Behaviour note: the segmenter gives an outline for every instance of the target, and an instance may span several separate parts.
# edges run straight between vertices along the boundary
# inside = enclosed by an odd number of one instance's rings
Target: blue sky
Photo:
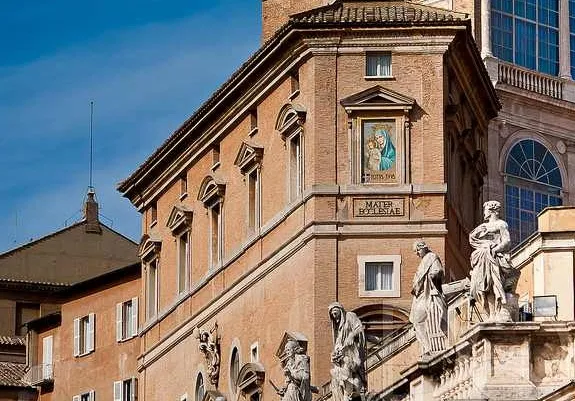
[[[0,252],[10,249],[70,224],[81,218],[81,208],[88,185],[90,100],[94,100],[94,183],[104,223],[137,241],[140,235],[139,214],[131,204],[116,191],[116,184],[127,176],[222,84],[260,45],[260,0],[136,0],[84,2],[62,0],[48,1],[42,0],[16,1],[2,0],[0,18],[0,209]]]

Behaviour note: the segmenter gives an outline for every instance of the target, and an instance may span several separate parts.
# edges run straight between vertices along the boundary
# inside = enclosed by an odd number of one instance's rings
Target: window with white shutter
[[[82,356],[94,351],[95,349],[95,315],[93,312],[88,315],[74,319],[74,356]]]
[[[113,398],[114,401],[137,401],[137,378],[132,378],[121,381],[114,381]]]
[[[52,360],[53,356],[53,336],[50,336],[43,338],[43,359],[42,374],[44,379],[52,379],[52,368],[53,364]]]
[[[118,303],[116,306],[116,338],[118,342],[126,340],[137,336],[138,330],[138,298],[136,297],[122,303]]]

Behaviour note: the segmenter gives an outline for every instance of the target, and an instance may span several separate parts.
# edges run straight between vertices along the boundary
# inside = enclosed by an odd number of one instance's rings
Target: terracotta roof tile
[[[0,345],[5,345],[20,346],[25,345],[25,341],[23,337],[11,336],[0,336]]]
[[[0,386],[18,387],[22,387],[29,388],[30,386],[23,379],[24,375],[26,371],[26,365],[17,363],[7,362],[0,362]]]

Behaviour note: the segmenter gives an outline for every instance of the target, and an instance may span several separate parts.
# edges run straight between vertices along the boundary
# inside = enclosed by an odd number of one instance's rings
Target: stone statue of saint
[[[346,311],[340,303],[334,302],[329,307],[329,315],[332,325],[334,347],[331,357],[332,364],[331,375],[331,388],[333,401],[349,401],[358,397],[364,398],[366,390],[365,361],[365,336],[362,324],[360,320],[355,313]]]
[[[282,401],[312,401],[310,378],[310,362],[309,357],[303,351],[303,349],[297,341],[293,340],[289,340],[285,345],[284,350],[287,357],[283,364],[283,370],[285,377],[285,387],[276,391],[282,397]]]
[[[414,244],[414,250],[421,259],[418,269],[414,277],[411,291],[413,298],[409,320],[413,324],[422,355],[441,351],[446,348],[447,316],[447,306],[442,289],[444,274],[444,268],[438,256],[430,250],[425,242],[421,241]]]
[[[471,264],[470,295],[472,299],[480,302],[489,321],[499,322],[514,321],[510,308],[506,308],[510,294],[514,293],[519,276],[519,271],[511,266],[509,251],[511,241],[507,223],[499,218],[501,204],[496,201],[489,201],[484,203],[484,222],[474,229],[469,236],[470,244],[474,250],[471,255]]]
[[[217,332],[218,327],[216,322],[209,332],[207,330],[199,329],[197,337],[199,341],[199,350],[203,353],[208,365],[207,371],[211,384],[217,386],[220,368],[220,361],[219,336]]]

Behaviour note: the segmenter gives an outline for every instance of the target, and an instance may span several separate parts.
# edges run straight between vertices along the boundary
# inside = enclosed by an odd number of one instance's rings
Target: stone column
[[[481,0],[481,54],[482,58],[484,58],[492,56],[491,47],[491,26],[490,24],[491,0]],[[560,0],[563,1],[569,1],[567,0]]]
[[[570,79],[570,41],[569,18],[569,0],[559,0],[559,77],[566,79]]]

